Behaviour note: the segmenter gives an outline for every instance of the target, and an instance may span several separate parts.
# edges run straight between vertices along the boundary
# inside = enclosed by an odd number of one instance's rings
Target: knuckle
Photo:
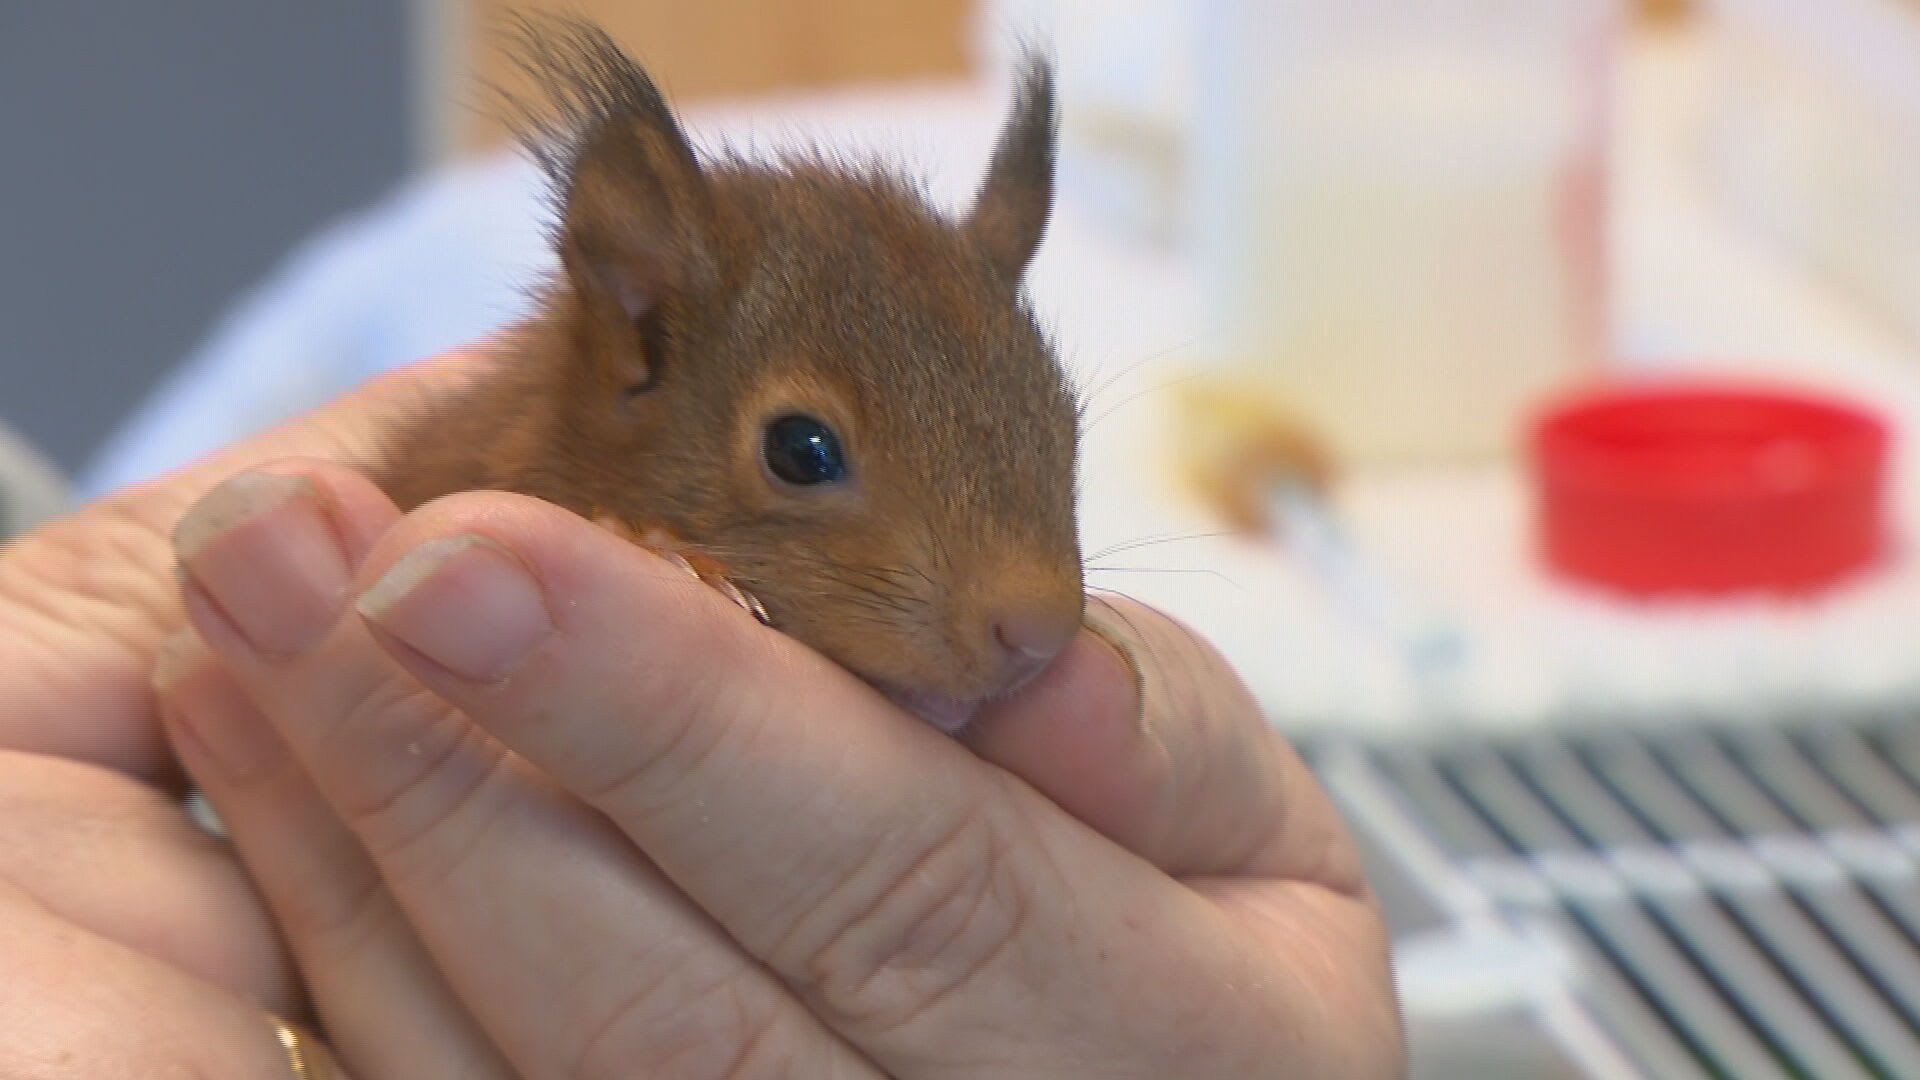
[[[343,779],[328,793],[342,819],[389,875],[424,879],[445,871],[460,846],[447,843],[449,828],[459,822],[465,832],[476,833],[484,826],[466,814],[506,762],[506,754],[457,713],[422,688],[379,679],[356,692],[341,712],[340,742],[330,749],[338,764],[332,771]]]
[[[274,911],[289,941],[305,944],[317,952],[335,956],[351,955],[365,945],[383,941],[398,915],[381,880],[373,873],[353,874],[350,881],[331,871],[324,880],[301,884],[297,879],[288,883],[293,887],[275,890]]]
[[[1013,857],[1008,830],[989,809],[964,815],[949,828],[882,868],[868,864],[831,891],[772,954],[798,992],[837,1026],[852,1026],[871,1038],[920,1024],[1003,964],[1017,946],[1034,891],[1027,867]]]
[[[650,972],[596,1022],[563,1074],[575,1080],[598,1080],[637,1074],[705,1080],[743,1080],[780,1075],[785,1067],[780,1004],[772,994],[752,992],[735,972],[689,991],[683,981]]]
[[[679,802],[685,793],[709,783],[715,767],[726,760],[732,747],[752,744],[756,735],[772,718],[714,667],[687,665],[675,672],[659,676],[670,684],[651,692],[644,689],[635,694],[645,716],[635,729],[644,733],[626,742],[628,752],[607,772],[578,786],[582,796],[597,806],[644,818]]]
[[[177,606],[171,591],[150,583],[167,580],[158,572],[149,578],[128,568],[162,568],[171,558],[170,538],[154,514],[142,503],[122,498],[105,501],[78,518],[49,525],[37,530],[8,563],[8,573],[0,575],[0,596],[26,615],[71,628],[83,617],[87,629],[135,652],[165,634]]]

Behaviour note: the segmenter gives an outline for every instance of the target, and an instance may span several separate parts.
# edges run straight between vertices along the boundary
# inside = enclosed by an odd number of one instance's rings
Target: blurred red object
[[[1538,498],[1536,523],[1546,562],[1561,575],[1635,594],[1802,592],[1830,584],[1875,562],[1886,546],[1885,483],[1890,436],[1885,422],[1859,406],[1803,390],[1758,384],[1663,380],[1623,383],[1580,392],[1550,406],[1536,421],[1531,443]]]

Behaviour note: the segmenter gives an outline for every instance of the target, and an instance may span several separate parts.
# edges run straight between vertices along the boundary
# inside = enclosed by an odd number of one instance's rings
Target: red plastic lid
[[[1829,584],[1874,562],[1885,548],[1884,484],[1889,437],[1885,423],[1860,407],[1802,390],[1748,383],[1662,381],[1626,383],[1585,391],[1555,404],[1539,417],[1532,438],[1540,538],[1547,564],[1565,576],[1638,594],[1808,590]]]

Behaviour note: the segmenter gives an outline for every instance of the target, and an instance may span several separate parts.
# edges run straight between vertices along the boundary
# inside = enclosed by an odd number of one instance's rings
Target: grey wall
[[[402,175],[410,159],[408,0],[0,0],[0,416],[70,470],[76,470],[128,408],[204,333],[225,302],[271,267],[301,236],[333,215],[368,202]]]

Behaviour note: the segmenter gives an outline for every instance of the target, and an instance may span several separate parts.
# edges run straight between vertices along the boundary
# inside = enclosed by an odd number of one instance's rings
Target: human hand
[[[482,353],[451,356],[430,375],[383,381],[370,392],[270,434],[239,444],[219,457],[31,532],[0,551],[0,670],[8,674],[7,694],[0,701],[0,749],[43,754],[100,765],[162,786],[177,786],[179,774],[156,715],[149,679],[158,646],[182,621],[171,532],[183,512],[227,476],[263,462],[300,456],[364,466],[392,425],[456,386],[489,361]]]
[[[288,462],[232,480],[195,507],[177,535],[196,635],[178,637],[161,677],[169,728],[186,764],[222,813],[301,963],[338,1051],[358,1075],[631,1075],[1384,1077],[1404,1068],[1382,930],[1331,806],[1214,652],[1165,619],[1128,602],[1095,606],[1104,634],[1082,634],[1043,676],[985,715],[964,746],[911,720],[870,688],[629,544],[545,503],[498,493],[456,495],[403,518],[361,476],[322,462]]]
[[[182,1069],[208,1077],[268,1075],[287,1061],[265,1012],[297,1018],[306,1005],[275,928],[229,848],[191,823],[178,797],[183,780],[160,726],[149,679],[161,641],[182,622],[169,533],[181,512],[225,476],[254,463],[297,453],[360,462],[388,424],[466,377],[451,371],[386,387],[287,430],[237,447],[221,458],[29,534],[0,551],[0,669],[7,677],[0,703],[0,1018],[0,1075],[159,1075]]]

